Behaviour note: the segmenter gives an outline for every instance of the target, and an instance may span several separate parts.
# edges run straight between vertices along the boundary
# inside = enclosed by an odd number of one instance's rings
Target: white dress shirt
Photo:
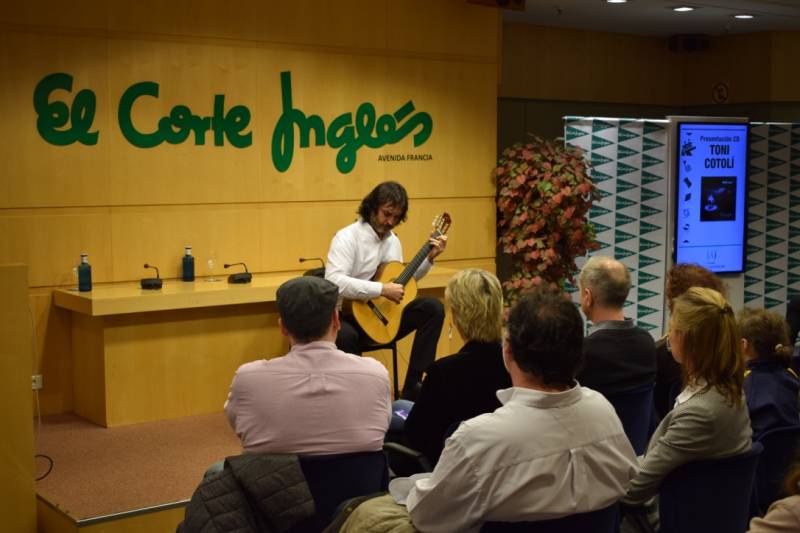
[[[399,238],[391,231],[382,240],[369,223],[359,220],[338,231],[332,240],[328,254],[325,277],[339,287],[340,296],[350,299],[368,300],[380,296],[383,288],[380,282],[370,281],[381,264],[392,261],[403,262],[402,248]],[[419,280],[430,270],[432,263],[426,258],[417,270],[414,277]]]
[[[564,392],[550,393],[515,387],[498,391],[498,397],[504,405],[493,412],[463,422],[447,442],[431,478],[417,480],[406,501],[414,526],[422,532],[478,531],[484,521],[537,521],[601,509],[610,505],[625,494],[629,481],[635,473],[636,457],[613,407],[603,396],[593,390],[578,385]]]

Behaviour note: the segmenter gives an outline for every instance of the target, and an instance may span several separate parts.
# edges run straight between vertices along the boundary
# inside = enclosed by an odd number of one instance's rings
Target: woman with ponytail
[[[744,373],[740,337],[733,312],[729,304],[719,292],[706,288],[692,287],[674,300],[669,327],[669,344],[673,358],[681,364],[684,386],[677,398],[674,407],[659,424],[650,440],[646,454],[641,458],[639,471],[632,481],[624,502],[631,505],[643,504],[656,494],[664,478],[676,468],[691,461],[723,458],[747,452],[751,447],[751,428],[742,390]]]
[[[800,412],[798,408],[798,393],[800,389],[800,381],[791,367],[792,349],[790,345],[787,325],[783,318],[774,312],[744,308],[736,317],[742,339],[742,352],[747,369],[745,375],[744,388],[753,431],[753,439],[758,440],[767,430],[800,424]]]

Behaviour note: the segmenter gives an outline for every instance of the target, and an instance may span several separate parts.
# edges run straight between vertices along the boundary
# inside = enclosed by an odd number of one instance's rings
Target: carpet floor
[[[209,465],[228,456],[241,454],[240,442],[230,427],[223,412],[112,428],[99,427],[73,414],[44,416],[37,440],[37,454],[45,454],[53,459],[53,467],[48,476],[36,483],[37,493],[79,520],[171,503],[189,499]],[[37,478],[46,472],[48,463],[46,459],[36,458]]]

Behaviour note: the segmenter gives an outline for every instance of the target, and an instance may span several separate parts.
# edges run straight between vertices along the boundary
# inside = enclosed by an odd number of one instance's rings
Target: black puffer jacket
[[[177,528],[178,533],[272,532],[281,533],[288,531],[315,513],[314,502],[296,455],[246,454],[226,459],[223,471],[218,475],[205,479],[195,491],[186,508],[184,521]]]

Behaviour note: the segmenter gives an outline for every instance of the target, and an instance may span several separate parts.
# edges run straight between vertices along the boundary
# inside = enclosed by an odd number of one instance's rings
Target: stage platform
[[[211,414],[136,424],[113,428],[101,427],[72,414],[43,417],[36,443],[36,453],[52,457],[54,464],[49,476],[36,483],[38,528],[39,532],[90,532],[95,533],[174,532],[177,525],[183,518],[184,508],[209,465],[225,457],[241,453],[240,443],[227,421],[223,412]],[[43,476],[49,462],[37,457],[37,477]]]

